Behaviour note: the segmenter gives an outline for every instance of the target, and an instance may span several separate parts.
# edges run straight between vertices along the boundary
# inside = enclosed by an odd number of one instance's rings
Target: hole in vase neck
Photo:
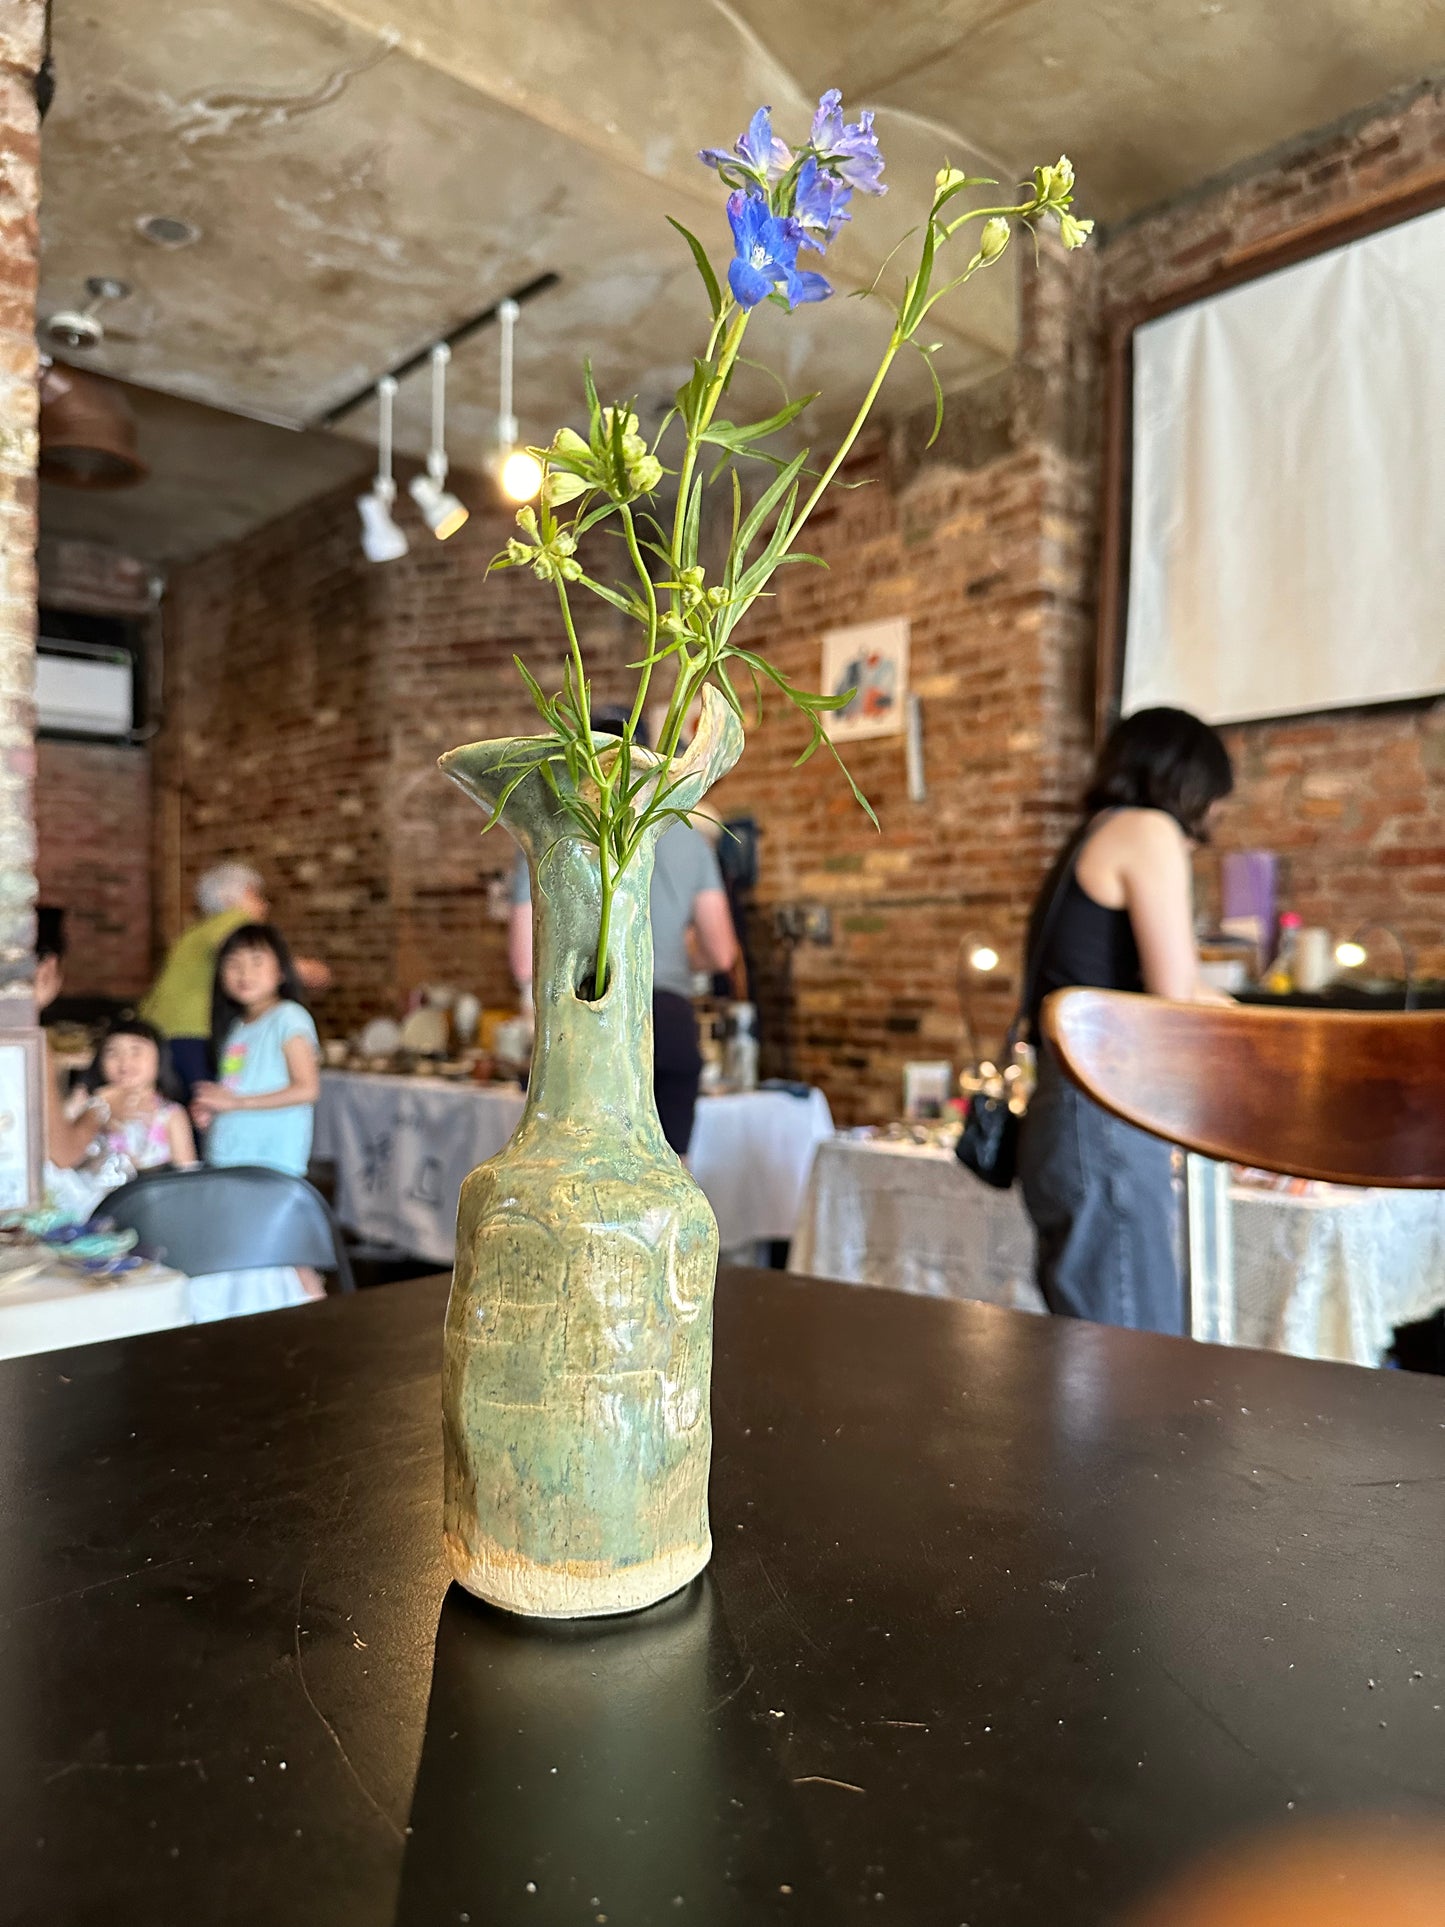
[[[595,980],[596,974],[595,959],[589,961],[583,969],[574,987],[574,998],[594,1009],[601,1009],[609,1003],[617,977],[617,963],[614,956],[609,971],[606,986],[600,998],[596,993]]]

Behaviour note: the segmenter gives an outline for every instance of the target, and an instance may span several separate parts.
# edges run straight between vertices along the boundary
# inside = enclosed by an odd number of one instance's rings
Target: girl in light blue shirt
[[[263,1166],[303,1177],[308,1167],[319,1084],[319,1046],[314,1022],[299,1000],[299,988],[286,941],[273,926],[250,922],[233,931],[219,951],[213,1005],[213,1035],[220,1080],[196,1085],[191,1110],[197,1125],[208,1132],[203,1155],[209,1164],[219,1166]]]

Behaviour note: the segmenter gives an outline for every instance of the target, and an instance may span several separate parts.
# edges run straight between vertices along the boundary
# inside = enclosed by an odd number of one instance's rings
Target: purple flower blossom
[[[873,128],[873,110],[863,111],[857,123],[844,124],[841,90],[829,89],[821,98],[813,120],[810,141],[821,162],[830,167],[848,187],[867,194],[882,194],[887,190],[880,178],[884,163]]]
[[[814,156],[809,154],[797,175],[794,215],[805,231],[808,245],[820,252],[824,251],[843,223],[852,218],[846,210],[853,191],[845,183],[820,168]]]
[[[736,300],[743,309],[752,309],[781,285],[790,308],[826,298],[833,290],[822,275],[797,269],[797,252],[805,237],[801,224],[794,218],[774,216],[761,192],[738,190],[730,196],[727,208],[737,253],[729,267],[729,285]]]
[[[771,107],[763,106],[756,111],[746,132],[738,138],[733,151],[717,148],[701,150],[698,157],[707,165],[716,168],[728,179],[735,179],[739,160],[747,171],[761,182],[774,183],[786,172],[792,161],[791,152],[783,141],[771,132]]]

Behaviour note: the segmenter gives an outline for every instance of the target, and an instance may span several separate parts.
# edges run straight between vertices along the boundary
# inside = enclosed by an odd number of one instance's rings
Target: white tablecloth
[[[93,1283],[76,1275],[74,1271],[51,1260],[42,1271],[26,1277],[11,1266],[16,1282],[6,1283],[7,1272],[0,1269],[0,1359],[171,1329],[193,1322],[189,1295],[190,1279],[161,1265],[151,1265],[109,1283]]]
[[[0,1359],[136,1336],[192,1324],[311,1303],[294,1269],[276,1267],[190,1278],[161,1264],[150,1264],[110,1281],[93,1281],[48,1254],[39,1263],[26,1252],[8,1250],[0,1261]]]
[[[1233,1343],[1361,1364],[1379,1364],[1395,1326],[1423,1318],[1445,1304],[1445,1193],[1335,1190],[1302,1198],[1237,1186],[1231,1192],[1236,1297],[1231,1321]],[[1033,1275],[1033,1234],[1018,1190],[995,1192],[960,1167],[951,1152],[890,1142],[837,1139],[819,1147],[792,1246],[791,1269],[846,1281],[1042,1310]]]
[[[471,1169],[503,1148],[521,1115],[524,1099],[519,1091],[431,1078],[362,1073],[323,1072],[313,1155],[336,1167],[336,1213],[343,1225],[362,1237],[446,1266],[452,1262],[457,1203],[462,1182]],[[700,1098],[688,1161],[715,1210],[724,1251],[791,1236],[814,1148],[832,1133],[832,1120],[825,1096],[815,1088],[800,1098],[778,1090]]]

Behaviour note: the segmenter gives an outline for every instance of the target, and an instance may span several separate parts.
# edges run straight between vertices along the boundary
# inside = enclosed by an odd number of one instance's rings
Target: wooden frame
[[[1130,529],[1132,513],[1133,337],[1137,328],[1161,316],[1445,206],[1445,173],[1422,175],[1292,230],[1288,235],[1239,247],[1211,272],[1153,301],[1131,304],[1109,319],[1105,336],[1104,435],[1101,512],[1100,584],[1096,649],[1095,738],[1101,743],[1117,717],[1122,681],[1130,560]]]
[[[45,1150],[46,1080],[49,1070],[46,1040],[40,1028],[0,1029],[0,1211],[34,1208],[42,1202],[44,1189],[43,1167]]]

